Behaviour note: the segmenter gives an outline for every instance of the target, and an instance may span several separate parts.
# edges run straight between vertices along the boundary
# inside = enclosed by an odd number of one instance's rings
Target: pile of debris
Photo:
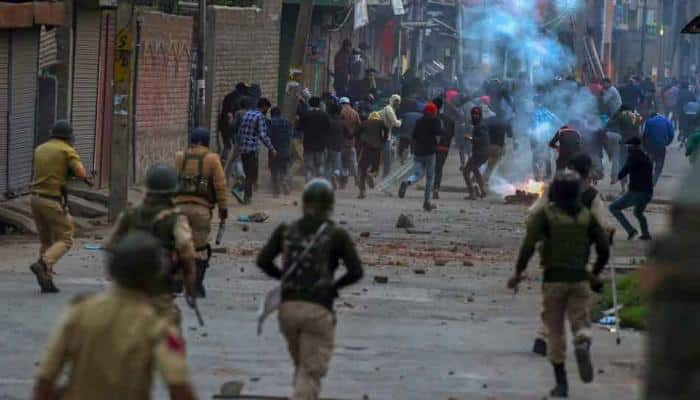
[[[505,204],[510,204],[525,205],[529,206],[535,203],[539,198],[541,194],[519,189],[515,191],[515,194],[506,196],[505,199]]]

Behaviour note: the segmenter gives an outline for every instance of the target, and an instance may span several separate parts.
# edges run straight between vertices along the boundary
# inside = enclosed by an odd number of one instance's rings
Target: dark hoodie
[[[414,147],[414,156],[428,156],[436,153],[438,140],[443,134],[441,120],[434,116],[422,116],[417,122],[413,133]]]

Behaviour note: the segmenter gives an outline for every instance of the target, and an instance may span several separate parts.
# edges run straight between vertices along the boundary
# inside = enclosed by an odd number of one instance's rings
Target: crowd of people
[[[189,134],[189,147],[175,155],[175,166],[159,165],[149,168],[145,201],[122,213],[109,240],[108,272],[114,281],[114,290],[76,300],[56,331],[38,368],[34,399],[51,399],[58,393],[56,383],[65,365],[72,364],[71,378],[63,398],[97,398],[106,393],[119,393],[120,398],[149,398],[154,365],[158,367],[174,399],[194,399],[189,380],[180,314],[174,295],[183,291],[188,305],[198,313],[196,299],[206,297],[205,278],[211,256],[210,235],[214,208],[223,227],[228,216],[228,181],[232,182],[231,193],[243,204],[251,204],[258,183],[260,143],[267,149],[273,196],[291,193],[294,174],[302,172],[307,183],[302,196],[303,215],[298,221],[278,226],[258,256],[257,265],[268,276],[280,280],[279,322],[294,364],[294,400],[316,400],[333,351],[335,331],[333,307],[338,291],[361,280],[364,271],[350,235],[331,220],[336,191],[346,189],[352,179],[363,200],[378,178],[397,186],[399,198],[405,198],[408,188],[424,177],[423,210],[432,211],[443,187],[444,169],[451,149],[457,147],[459,166],[470,200],[488,196],[490,178],[496,174],[510,143],[515,154],[528,142],[532,153],[532,177],[551,182],[551,186],[532,209],[514,273],[506,285],[515,291],[539,243],[544,267],[542,326],[532,350],[550,358],[556,383],[551,397],[568,397],[564,319],[571,321],[577,365],[583,382],[593,381],[589,311],[590,290],[601,290],[600,274],[608,262],[615,229],[605,221],[603,200],[594,185],[604,177],[603,158],[606,152],[611,165],[611,184],[621,183],[622,194],[607,207],[630,238],[652,239],[644,212],[662,175],[667,148],[677,137],[694,161],[700,141],[700,105],[691,84],[671,81],[658,90],[652,80],[631,78],[618,88],[608,79],[586,86],[567,78],[529,89],[525,81],[505,82],[492,78],[477,88],[445,87],[434,97],[412,83],[380,102],[369,72],[368,91],[355,98],[351,95],[357,65],[350,64],[336,84],[340,97],[328,92],[316,97],[307,90],[300,90],[292,119],[262,95],[258,86],[240,83],[223,100],[219,124],[221,156],[210,149],[210,131],[198,127]],[[87,180],[80,158],[72,147],[73,131],[68,121],[60,121],[53,127],[50,140],[36,149],[31,204],[41,239],[40,257],[30,267],[43,294],[59,292],[53,281],[54,265],[72,246],[73,226],[66,204],[66,184],[71,175]],[[563,102],[565,108],[578,103],[579,96],[594,99],[595,109],[568,113],[563,122],[557,114],[555,102]],[[621,211],[631,207],[640,227],[636,229]],[[110,374],[102,370],[105,360],[123,363]],[[592,271],[587,270],[589,249],[594,246],[597,256]],[[345,42],[339,63],[354,56]],[[335,271],[342,262],[347,272],[336,280]],[[283,266],[274,262],[282,254]]]

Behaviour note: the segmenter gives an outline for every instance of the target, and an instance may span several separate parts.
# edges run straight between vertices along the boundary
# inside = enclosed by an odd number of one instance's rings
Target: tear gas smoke
[[[514,117],[508,117],[513,126],[514,135],[519,144],[518,149],[505,155],[499,172],[491,177],[491,190],[502,195],[509,194],[512,187],[528,180],[532,175],[533,151],[542,156],[555,157],[546,145],[561,126],[573,120],[585,121],[586,132],[599,128],[597,100],[586,87],[566,78],[573,75],[578,63],[573,50],[558,40],[558,32],[570,30],[570,18],[585,7],[584,0],[557,0],[550,2],[538,0],[505,0],[489,2],[487,7],[465,8],[462,33],[467,57],[475,60],[464,72],[463,84],[473,92],[479,92],[482,84],[487,81],[496,78],[503,81],[501,85],[508,88],[516,112]],[[502,104],[492,104],[492,108],[498,109]],[[502,103],[504,99],[491,99]]]

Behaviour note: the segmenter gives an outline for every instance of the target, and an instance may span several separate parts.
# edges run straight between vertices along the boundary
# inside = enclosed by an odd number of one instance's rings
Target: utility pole
[[[114,75],[113,84],[114,106],[112,116],[112,125],[109,184],[110,190],[108,209],[108,219],[113,222],[121,212],[126,208],[128,199],[129,169],[129,154],[130,132],[132,131],[133,97],[134,67],[135,62],[134,42],[136,25],[133,0],[123,0],[118,3],[116,14],[116,30],[114,52]]]
[[[293,82],[293,78],[301,80],[300,85],[302,84],[304,78],[292,77],[292,71],[301,71],[303,74],[303,65],[307,39],[309,35],[311,27],[313,8],[313,0],[300,0],[295,33],[290,59],[290,66],[288,76],[286,77],[288,84]],[[285,116],[291,121],[295,121],[297,100],[295,91],[290,92],[286,91],[283,110]]]
[[[207,30],[206,16],[207,0],[199,0],[198,31],[198,35],[197,40],[198,44],[197,57],[197,69],[196,73],[197,87],[196,98],[195,121],[195,127],[208,125],[206,119],[206,102],[205,98],[206,92],[206,64],[205,60],[206,52],[206,28]]]
[[[644,74],[644,66],[646,47],[646,39],[647,35],[646,31],[647,21],[647,16],[648,8],[647,10],[648,0],[644,0],[642,12],[641,37],[641,44],[640,59],[638,71],[641,78]]]

